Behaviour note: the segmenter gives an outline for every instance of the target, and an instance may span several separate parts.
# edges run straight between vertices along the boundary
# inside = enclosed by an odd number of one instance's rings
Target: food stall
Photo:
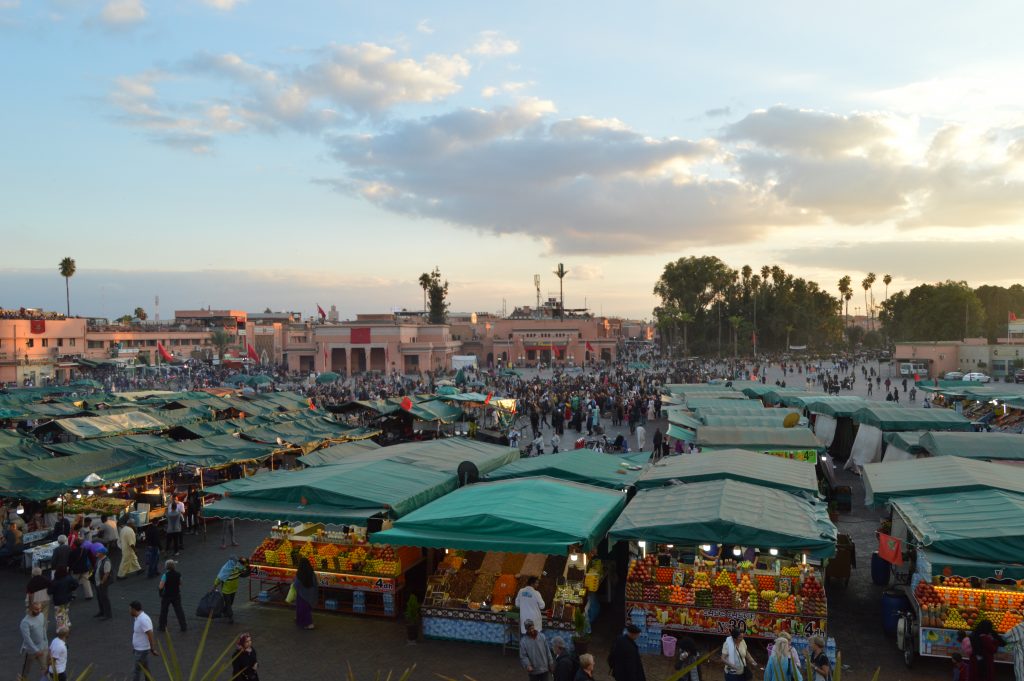
[[[913,614],[899,617],[896,629],[897,644],[909,666],[917,654],[930,657],[947,657],[959,648],[960,632],[972,630],[980,621],[988,619],[997,633],[1004,633],[1024,620],[1020,612],[1024,606],[1024,497],[1004,491],[989,489],[893,499],[892,537],[901,543],[897,554],[911,575],[907,592]],[[996,662],[1012,663],[1012,647],[1003,647],[996,653]]]
[[[824,452],[825,448],[810,429],[802,427],[791,428],[705,426],[698,429],[696,443],[702,450],[731,449],[742,449],[815,464],[820,453]]]
[[[723,635],[735,626],[743,627],[749,637],[769,638],[782,629],[798,637],[826,634],[827,613],[822,570],[823,562],[834,554],[837,534],[822,501],[778,489],[725,479],[641,490],[623,512],[609,533],[611,539],[631,542],[632,558],[626,583],[626,611],[637,625],[651,629]]]
[[[729,479],[770,487],[793,493],[814,497],[818,495],[818,484],[813,467],[776,457],[771,457],[745,450],[729,449],[694,454],[681,457],[665,457],[643,471],[636,483],[638,490],[661,487],[676,482],[694,483],[708,480]]]
[[[997,489],[1024,495],[1024,470],[1017,466],[953,456],[941,456],[916,459],[891,463],[884,462],[866,465],[863,470],[863,477],[866,504],[880,506],[898,498],[977,490]]]
[[[865,465],[881,461],[882,455],[883,433],[897,431],[972,431],[973,427],[970,421],[952,410],[942,409],[924,409],[917,407],[909,407],[879,406],[874,403],[859,409],[851,415],[852,422],[857,425],[856,433],[845,468],[859,473]]]
[[[429,637],[501,644],[519,640],[518,614],[513,603],[516,595],[528,576],[540,576],[539,590],[546,603],[543,628],[562,632],[569,640],[578,614],[584,612],[589,593],[598,590],[603,576],[603,563],[593,560],[595,549],[625,504],[626,496],[620,492],[543,476],[472,484],[460,489],[397,520],[392,528],[372,535],[370,543],[436,549],[442,557],[428,582],[422,614],[423,634]]]

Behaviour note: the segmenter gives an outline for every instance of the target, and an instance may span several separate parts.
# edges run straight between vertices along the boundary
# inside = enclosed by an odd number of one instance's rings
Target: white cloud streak
[[[508,56],[517,53],[519,49],[519,44],[515,41],[504,37],[497,31],[489,30],[481,32],[477,42],[468,50],[468,53],[483,57],[493,57]]]
[[[113,28],[126,28],[140,23],[146,19],[147,12],[142,0],[108,0],[101,11],[99,18],[104,25]]]

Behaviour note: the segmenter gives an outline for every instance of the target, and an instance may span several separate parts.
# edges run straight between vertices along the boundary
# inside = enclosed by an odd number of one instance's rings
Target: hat
[[[96,550],[97,554],[98,553],[106,554],[108,551],[107,547],[103,546],[104,545],[99,545],[99,546]]]

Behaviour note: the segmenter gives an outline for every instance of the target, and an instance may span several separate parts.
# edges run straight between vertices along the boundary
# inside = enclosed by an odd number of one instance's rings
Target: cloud
[[[114,28],[124,28],[133,26],[145,20],[147,13],[142,0],[108,0],[101,12],[99,18],[104,25]]]
[[[417,31],[424,34],[430,34],[434,33],[434,28],[430,25],[429,20],[423,19],[418,22],[416,28]]]
[[[202,115],[192,115],[167,107],[158,101],[156,85],[171,77],[165,72],[153,70],[135,76],[118,78],[108,100],[119,111],[115,119],[124,124],[145,130],[152,141],[170,147],[202,154],[210,152],[215,126],[211,126]],[[217,114],[223,126],[223,111]]]
[[[506,82],[498,86],[490,86],[486,87],[481,90],[481,95],[486,98],[491,98],[503,93],[517,93],[533,85],[533,82]]]
[[[230,11],[246,0],[200,0],[205,5],[223,11]]]
[[[723,107],[709,109],[705,111],[705,116],[710,117],[722,117],[727,116],[731,114],[731,108],[727,106]]]
[[[519,45],[516,41],[502,37],[498,31],[489,30],[481,32],[478,41],[467,51],[471,54],[486,57],[493,57],[506,56],[517,53],[519,49]]]
[[[724,129],[722,138],[729,141],[748,141],[765,148],[783,151],[807,153],[829,157],[868,145],[880,143],[886,138],[887,128],[876,117],[858,114],[843,116],[829,113],[776,106],[766,110],[756,111]]]

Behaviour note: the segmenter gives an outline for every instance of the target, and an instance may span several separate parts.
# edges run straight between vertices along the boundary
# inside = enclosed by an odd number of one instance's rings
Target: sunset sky
[[[649,318],[655,300],[651,290],[665,262],[686,255],[717,255],[735,268],[775,263],[834,292],[840,275],[893,274],[890,292],[926,281],[963,278],[972,284],[1021,282],[1024,214],[1024,44],[1019,37],[1024,8],[1019,2],[956,3],[672,2],[621,3],[273,2],[265,0],[0,0],[3,153],[0,157],[0,306],[64,307],[64,285],[56,266],[63,256],[76,258],[79,273],[71,280],[72,312],[113,317],[160,299],[164,319],[176,308],[290,309],[310,313],[334,303],[344,316],[423,304],[417,276],[437,265],[450,281],[452,310],[497,310],[534,301],[533,274],[541,274],[543,296],[558,294],[555,266],[566,264],[565,304],[610,314]]]

